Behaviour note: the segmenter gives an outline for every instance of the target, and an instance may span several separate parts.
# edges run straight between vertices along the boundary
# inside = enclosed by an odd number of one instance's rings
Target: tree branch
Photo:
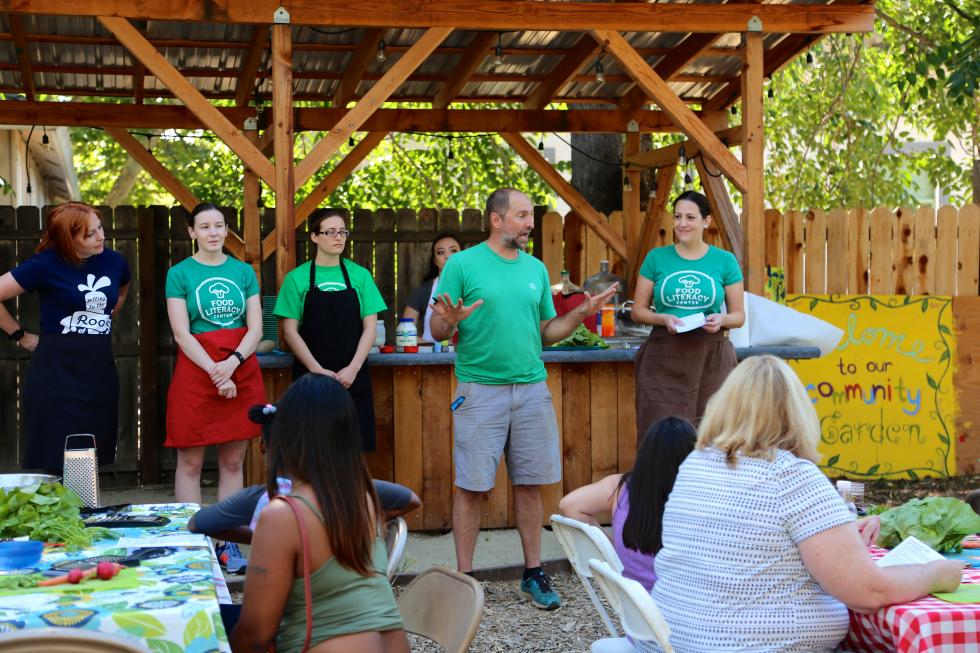
[[[915,39],[921,47],[928,50],[933,48],[933,43],[922,33],[914,30],[906,26],[890,16],[876,6],[875,9],[876,15],[893,28],[907,34]]]

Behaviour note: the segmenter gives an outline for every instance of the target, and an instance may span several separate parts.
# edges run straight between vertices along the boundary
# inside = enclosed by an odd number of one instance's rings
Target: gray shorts
[[[546,381],[532,384],[488,385],[473,383],[459,383],[455,395],[453,416],[455,433],[454,444],[455,486],[475,492],[484,492],[493,489],[501,455],[505,453],[509,477],[512,485],[544,485],[561,481],[561,459],[557,423],[550,393]]]

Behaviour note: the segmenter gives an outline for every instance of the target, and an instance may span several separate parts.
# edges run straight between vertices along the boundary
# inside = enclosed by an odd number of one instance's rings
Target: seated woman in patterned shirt
[[[672,630],[671,642],[677,653],[700,651],[832,651],[848,633],[848,609],[867,613],[891,604],[911,601],[935,591],[953,591],[961,581],[961,564],[946,560],[917,565],[880,568],[870,558],[851,514],[817,465],[820,428],[817,416],[799,380],[785,362],[772,356],[759,356],[740,363],[708,403],[695,449],[681,466],[664,514],[663,545],[656,558],[657,583],[652,593]]]

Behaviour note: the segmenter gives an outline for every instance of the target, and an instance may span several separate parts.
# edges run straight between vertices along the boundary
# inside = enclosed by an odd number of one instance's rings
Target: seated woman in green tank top
[[[266,455],[269,496],[276,497],[276,476],[293,478],[292,507],[283,500],[273,500],[261,514],[254,534],[246,577],[242,613],[229,641],[235,653],[266,651],[274,644],[277,653],[330,653],[348,651],[371,653],[410,653],[393,593],[384,574],[387,558],[378,518],[380,507],[361,453],[357,413],[348,392],[334,379],[310,373],[295,381],[276,406],[268,406],[270,435]],[[307,648],[303,648],[307,638],[307,604],[305,596],[303,539],[297,517],[302,519],[309,563],[312,624]]]

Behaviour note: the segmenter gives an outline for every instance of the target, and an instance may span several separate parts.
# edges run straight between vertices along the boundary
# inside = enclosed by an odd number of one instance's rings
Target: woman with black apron
[[[36,290],[40,301],[40,335],[27,333],[0,303],[0,327],[11,341],[33,354],[23,391],[25,424],[28,440],[22,464],[25,469],[39,468],[56,475],[62,475],[65,438],[70,434],[87,433],[95,435],[99,465],[114,463],[116,450],[119,384],[111,347],[111,319],[123,305],[130,280],[129,266],[121,255],[106,247],[100,214],[93,206],[78,202],[69,202],[52,209],[36,254],[0,278],[0,302]]]
[[[337,379],[350,393],[357,409],[364,452],[374,451],[375,445],[375,430],[372,385],[366,359],[375,338],[378,312],[385,310],[386,306],[368,270],[342,256],[349,234],[342,216],[326,209],[313,212],[309,221],[310,240],[317,246],[316,258],[292,270],[283,282],[275,307],[275,314],[283,319],[283,331],[294,356],[294,379],[310,371]]]

